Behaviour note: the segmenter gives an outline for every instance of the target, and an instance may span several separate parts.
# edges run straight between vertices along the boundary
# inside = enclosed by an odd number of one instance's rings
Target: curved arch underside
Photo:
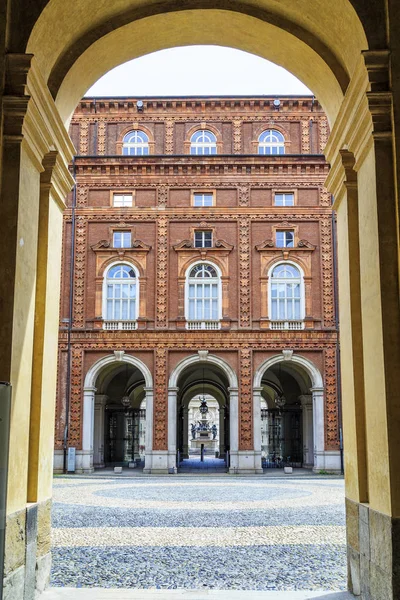
[[[172,0],[157,1],[153,0],[87,0],[83,2],[67,3],[63,0],[50,0],[34,26],[26,50],[34,55],[56,101],[62,117],[67,122],[80,98],[97,79],[109,70],[126,61],[165,48],[195,44],[210,44],[234,47],[266,58],[287,69],[304,82],[318,97],[333,122],[361,51],[367,49],[368,45],[361,23],[349,0],[336,0],[333,4],[322,0],[288,0],[284,3],[273,0],[189,0],[183,3]]]

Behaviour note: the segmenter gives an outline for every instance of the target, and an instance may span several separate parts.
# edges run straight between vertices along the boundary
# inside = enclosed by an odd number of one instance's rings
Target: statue
[[[191,426],[191,431],[193,441],[195,438],[196,440],[196,428],[195,424],[192,423]]]
[[[213,436],[213,440],[215,440],[217,435],[217,427],[214,423],[211,428],[211,431]]]

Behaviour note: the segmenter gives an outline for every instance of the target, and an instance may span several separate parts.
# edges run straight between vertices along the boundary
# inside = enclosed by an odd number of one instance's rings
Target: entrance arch
[[[139,372],[144,379],[143,398],[138,398],[139,402],[144,400],[146,408],[145,463],[149,461],[148,455],[151,454],[152,442],[153,396],[153,379],[150,371],[146,365],[139,359],[122,351],[116,351],[112,354],[101,358],[90,367],[85,377],[83,392],[83,417],[82,450],[76,451],[77,461],[76,467],[78,472],[92,472],[95,467],[101,467],[108,463],[116,463],[127,462],[117,457],[107,456],[107,450],[105,446],[105,412],[107,404],[107,388],[111,380],[126,367],[132,367],[128,374],[130,379],[133,371]],[[134,389],[134,383],[127,380],[124,384],[124,393],[131,395]]]
[[[253,398],[253,406],[255,442],[255,452],[261,452],[262,416],[268,419],[268,415],[261,415],[261,403],[263,398],[267,403],[270,415],[279,426],[283,425],[286,418],[287,424],[285,436],[287,447],[278,451],[274,440],[269,436],[271,443],[274,447],[264,451],[264,459],[267,463],[274,462],[277,455],[284,461],[292,462],[297,466],[303,465],[308,467],[312,467],[315,471],[324,470],[339,472],[341,468],[339,452],[326,451],[324,433],[325,429],[324,390],[323,380],[319,369],[308,359],[289,350],[269,358],[262,363],[257,370],[254,377]],[[295,419],[299,420],[294,429],[297,438],[295,442],[288,430],[288,421]],[[280,406],[279,400],[282,395],[285,399],[285,403]],[[290,402],[285,398],[290,395]]]
[[[230,2],[229,17],[219,31],[218,43],[235,43],[223,37],[225,31],[236,35],[237,47],[268,56],[297,75],[320,97],[333,129],[325,153],[333,168],[326,184],[335,197],[338,220],[344,439],[346,450],[346,492],[352,520],[357,522],[361,502],[364,515],[379,513],[388,525],[384,531],[392,531],[392,519],[400,517],[400,482],[393,460],[400,453],[398,391],[400,387],[400,346],[398,205],[399,155],[400,57],[397,16],[393,2],[381,0],[350,0],[279,3],[269,0],[248,4]],[[50,455],[55,384],[56,352],[58,317],[58,287],[61,246],[61,210],[65,207],[63,200],[73,183],[67,167],[74,151],[64,126],[80,93],[100,74],[93,65],[115,66],[106,62],[107,54],[123,60],[116,45],[123,49],[132,39],[128,24],[141,19],[143,47],[141,53],[149,52],[152,38],[160,48],[182,42],[174,26],[170,38],[165,13],[152,17],[152,6],[144,1],[131,6],[129,0],[111,3],[105,0],[77,2],[72,7],[61,0],[44,0],[26,8],[23,2],[10,0],[6,17],[4,94],[4,130],[1,142],[3,158],[0,221],[3,249],[0,282],[3,308],[1,312],[0,379],[13,384],[8,511],[24,510],[27,503],[51,498]],[[179,29],[192,32],[191,43],[213,43],[216,37],[208,38],[208,29],[197,10],[176,11],[176,3],[162,2],[164,13],[181,12]],[[271,37],[275,45],[263,54],[267,42],[263,22],[276,27],[278,36]],[[360,570],[360,549],[357,542],[352,549],[351,571]],[[127,34],[106,47],[108,35],[126,28]],[[236,12],[254,20],[249,30],[236,20]],[[392,566],[384,565],[382,584],[393,580]],[[30,449],[42,458],[29,464],[27,445],[30,438]],[[96,61],[86,54],[99,39],[106,43],[96,47]],[[185,4],[184,8],[212,5],[208,0]],[[150,17],[160,21],[155,33],[148,25]],[[302,76],[301,65],[306,65],[311,77]],[[213,1],[212,6],[223,10],[226,4]],[[248,30],[252,35],[251,48],[247,46]],[[43,415],[43,419],[31,418],[31,413]],[[385,544],[393,548],[390,533]]]
[[[238,403],[238,380],[234,369],[224,360],[206,351],[198,351],[198,353],[187,357],[178,363],[170,375],[168,389],[168,440],[169,468],[176,471],[177,467],[176,458],[181,440],[180,436],[181,426],[178,427],[178,410],[184,401],[200,392],[198,387],[202,388],[202,379],[203,375],[208,368],[207,387],[210,391],[215,388],[219,391],[218,396],[222,395],[220,407],[220,427],[225,418],[227,412],[229,416],[229,429],[224,432],[229,439],[229,446],[223,450],[229,454],[229,472],[237,472],[239,465],[239,426]],[[185,376],[187,378],[186,382],[182,381]]]

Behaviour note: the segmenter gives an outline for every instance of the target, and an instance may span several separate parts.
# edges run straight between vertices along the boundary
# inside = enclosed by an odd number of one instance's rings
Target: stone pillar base
[[[347,550],[348,564],[348,579],[350,592],[364,600],[398,600],[400,596],[400,518],[394,518],[369,508],[368,504],[362,504],[346,499]]]
[[[323,451],[314,453],[314,461],[313,472],[317,473],[322,470],[327,472],[341,474],[341,466],[340,451]]]
[[[262,474],[263,470],[261,464],[261,452],[249,451],[239,451],[235,452],[230,452],[230,462],[229,473],[234,474]]]
[[[167,451],[153,451],[151,452],[147,452],[145,456],[145,466],[143,470],[143,474],[177,474],[176,457],[175,453],[171,453]]]
[[[51,558],[51,499],[40,503],[30,503],[27,508],[8,515],[6,523],[6,539],[4,573],[4,583],[3,600],[32,599],[42,592],[48,585],[50,580]]]
[[[76,450],[75,472],[79,474],[89,474],[94,472],[93,457],[93,453],[80,450]],[[63,450],[56,450],[54,454],[54,465],[53,467],[54,473],[63,473],[63,463],[64,459]]]

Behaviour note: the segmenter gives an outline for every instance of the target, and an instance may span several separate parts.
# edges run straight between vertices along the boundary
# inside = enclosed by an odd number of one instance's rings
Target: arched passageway
[[[176,466],[186,467],[184,461],[190,458],[190,451],[201,456],[212,456],[220,461],[216,467],[225,467],[231,472],[236,472],[238,467],[238,386],[237,377],[234,371],[226,361],[204,351],[188,357],[179,363],[171,374],[169,387],[170,407],[168,423],[168,428],[170,439],[170,449],[176,447]],[[194,409],[192,414],[195,418],[197,411],[201,414],[201,418],[189,423],[189,409],[191,402]],[[211,398],[216,406],[212,409],[214,414],[210,414],[207,398]],[[201,409],[202,399],[206,400]],[[201,399],[195,403],[196,397]],[[218,438],[218,447],[215,443]]]
[[[61,216],[65,197],[74,183],[67,168],[74,150],[64,127],[81,95],[102,73],[123,61],[156,49],[191,43],[218,43],[236,47],[262,55],[289,69],[316,93],[329,117],[332,130],[325,154],[333,167],[326,186],[335,196],[338,224],[344,438],[349,522],[355,535],[349,538],[350,585],[358,594],[361,580],[370,588],[368,573],[374,572],[373,584],[387,591],[387,597],[396,597],[400,585],[397,566],[400,561],[392,536],[393,525],[400,516],[400,483],[394,458],[400,453],[398,390],[400,386],[400,343],[398,214],[400,73],[397,8],[395,2],[380,0],[338,0],[334,3],[261,0],[249,3],[231,2],[201,0],[183,4],[95,0],[70,3],[54,0],[32,3],[27,0],[9,0],[5,28],[1,82],[3,97],[0,233],[3,243],[0,288],[3,305],[1,313],[0,378],[13,384],[13,402],[7,508],[10,515],[26,509],[26,502],[41,503],[51,498],[52,445],[56,364],[56,340],[61,242]],[[386,525],[369,528],[368,552],[359,544],[358,519]],[[382,544],[394,551],[385,565],[376,558]],[[173,462],[177,450],[171,439],[163,450]],[[74,317],[79,323],[79,306]],[[369,558],[361,562],[360,552]]]
[[[149,369],[138,359],[120,350],[97,361],[89,368],[85,378],[83,393],[83,425],[82,448],[76,451],[76,472],[92,472],[94,468],[99,468],[107,466],[145,467],[145,456],[151,454],[152,441],[153,389],[153,380]],[[55,451],[55,471],[62,472],[63,464],[63,452]]]

